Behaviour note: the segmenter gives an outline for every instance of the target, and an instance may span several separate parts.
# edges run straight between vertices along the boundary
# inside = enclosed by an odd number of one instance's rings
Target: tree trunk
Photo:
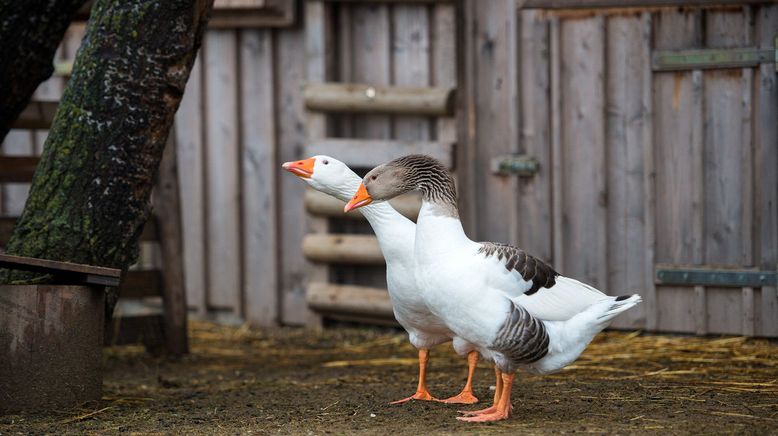
[[[63,95],[34,178],[27,202],[7,247],[7,253],[12,254],[125,269],[137,260],[139,234],[150,213],[150,195],[174,115],[178,107],[205,28],[213,0],[97,0],[92,8],[85,38],[76,58],[72,75]],[[5,271],[0,277],[0,282],[34,282],[48,279],[31,274]]]
[[[84,4],[86,0],[0,0],[0,143],[4,139],[12,124],[26,106],[38,85],[50,77],[53,72],[52,62],[55,52],[76,12]]]

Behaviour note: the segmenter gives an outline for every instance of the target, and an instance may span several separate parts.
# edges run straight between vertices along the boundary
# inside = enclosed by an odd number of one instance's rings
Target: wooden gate
[[[778,5],[739,2],[702,8],[699,2],[629,1],[630,8],[595,9],[588,6],[624,6],[625,2],[532,0],[511,14],[514,2],[465,3],[466,49],[466,99],[474,109],[462,138],[474,138],[467,145],[468,162],[464,203],[469,207],[470,227],[479,238],[513,242],[553,263],[564,274],[587,281],[614,295],[637,290],[646,302],[618,319],[616,326],[664,331],[778,336],[778,298],[775,285],[778,238],[778,135],[778,95],[776,91],[776,67],[774,54],[778,24]],[[486,171],[491,161],[504,154],[526,155],[536,159],[540,171],[532,177],[501,176]]]

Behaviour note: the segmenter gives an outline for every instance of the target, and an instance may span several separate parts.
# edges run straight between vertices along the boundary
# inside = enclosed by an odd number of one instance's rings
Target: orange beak
[[[369,204],[373,202],[372,198],[367,191],[364,184],[360,184],[360,185],[356,193],[344,208],[344,212],[348,212],[350,211]]]
[[[283,163],[282,167],[283,169],[292,173],[302,178],[308,179],[313,175],[315,162],[315,158],[310,158],[303,160]]]

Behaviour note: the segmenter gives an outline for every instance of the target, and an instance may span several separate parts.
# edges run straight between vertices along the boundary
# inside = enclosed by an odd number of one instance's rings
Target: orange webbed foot
[[[407,402],[412,400],[423,401],[440,401],[435,398],[427,391],[419,391],[412,396],[399,400],[388,403],[391,405],[403,404]]]
[[[439,402],[450,404],[475,404],[479,402],[478,398],[473,395],[472,391],[463,391],[457,395],[443,400],[439,400]]]

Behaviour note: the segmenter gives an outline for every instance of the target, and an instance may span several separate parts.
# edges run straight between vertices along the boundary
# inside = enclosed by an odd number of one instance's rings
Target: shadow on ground
[[[216,435],[229,434],[493,434],[508,433],[536,434],[559,433],[710,433],[767,434],[778,429],[778,343],[737,338],[706,339],[614,332],[602,333],[576,363],[556,375],[546,376],[519,374],[514,391],[514,418],[494,424],[469,424],[455,421],[457,407],[424,401],[393,407],[386,403],[413,394],[416,380],[416,353],[401,334],[393,330],[331,329],[318,333],[297,329],[259,331],[223,327],[208,323],[195,323],[192,327],[192,354],[179,361],[149,357],[138,346],[106,349],[104,397],[100,403],[43,415],[0,416],[0,434],[54,433],[103,434],[119,433]],[[443,398],[457,393],[465,380],[465,362],[444,345],[432,350],[429,386],[433,395]],[[475,389],[484,404],[491,402],[494,371],[483,361],[476,372]]]

